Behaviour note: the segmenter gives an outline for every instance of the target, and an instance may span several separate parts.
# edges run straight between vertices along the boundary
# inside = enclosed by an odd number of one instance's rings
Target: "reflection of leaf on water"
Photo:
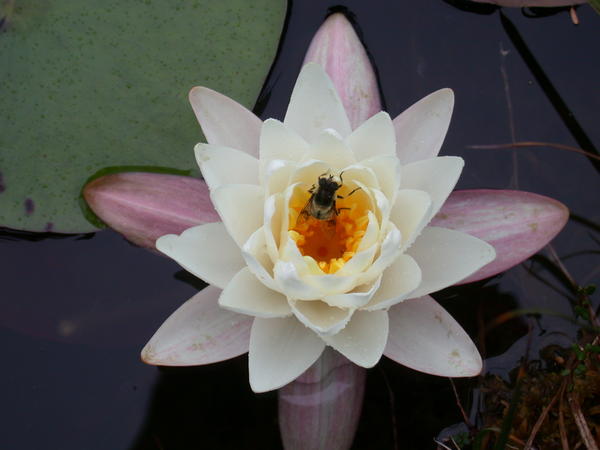
[[[42,232],[38,233],[16,230],[0,227],[0,241],[21,241],[36,242],[48,239],[84,240],[93,238],[95,233],[73,234],[62,234],[50,232]]]
[[[500,6],[487,3],[480,3],[474,2],[470,0],[442,0],[446,3],[462,11],[473,13],[477,14],[488,15],[493,13],[500,8]]]
[[[208,284],[203,281],[199,278],[193,275],[185,270],[180,270],[174,274],[174,278],[187,284],[193,287],[199,291],[205,288]]]

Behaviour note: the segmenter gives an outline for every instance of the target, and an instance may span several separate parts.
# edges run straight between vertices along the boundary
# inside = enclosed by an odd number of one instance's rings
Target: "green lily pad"
[[[88,232],[96,229],[84,218],[78,203],[81,187],[88,177],[103,167],[123,165],[162,166],[196,171],[193,153],[193,145],[203,138],[187,99],[188,90],[195,85],[204,85],[230,96],[246,106],[253,105],[275,55],[285,15],[286,0],[106,0],[90,2],[78,0],[9,0],[0,21],[0,157],[0,226],[33,231]]]

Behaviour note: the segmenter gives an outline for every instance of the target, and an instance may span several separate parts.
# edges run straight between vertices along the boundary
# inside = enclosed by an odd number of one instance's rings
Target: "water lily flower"
[[[327,344],[361,367],[371,367],[378,362],[388,343],[390,320],[404,342],[413,342],[413,349],[403,343],[405,365],[434,372],[436,363],[421,366],[428,351],[421,339],[424,316],[429,316],[432,325],[449,317],[428,294],[457,283],[494,259],[494,247],[465,233],[427,225],[453,189],[464,165],[461,157],[435,157],[402,165],[397,153],[394,125],[386,112],[380,112],[353,130],[333,83],[319,64],[306,64],[298,77],[284,121],[270,119],[261,124],[258,158],[243,150],[216,144],[198,144],[194,150],[213,203],[222,221],[190,228],[179,235],[167,235],[157,239],[156,248],[177,261],[182,267],[214,286],[219,305],[226,310],[254,317],[249,342],[250,385],[256,393],[276,389],[294,380],[315,362]],[[453,331],[454,344],[445,357],[455,368],[454,376],[476,375],[482,366],[479,354],[467,335],[456,325]],[[453,98],[450,90],[440,90],[422,103],[443,101],[450,110]],[[327,182],[335,186],[328,203],[315,203]],[[145,359],[155,363],[157,348],[156,338],[145,350]],[[442,135],[448,125],[432,120],[430,135]],[[405,122],[418,122],[409,109]],[[438,335],[445,335],[448,327],[440,325]],[[399,312],[387,315],[391,307],[399,308]],[[203,96],[202,88],[191,97]],[[429,336],[436,333],[436,329],[427,329]]]
[[[206,181],[173,175],[130,173],[108,175],[86,185],[83,196],[102,219],[133,242],[149,248],[158,237],[157,247],[190,271],[211,284],[182,305],[163,324],[142,351],[142,358],[149,364],[186,366],[214,363],[249,352],[251,387],[258,392],[285,386],[279,391],[280,427],[285,448],[349,448],[358,420],[364,390],[365,370],[383,355],[415,369],[442,376],[473,376],[481,371],[481,358],[469,337],[452,317],[428,295],[448,285],[490,277],[521,262],[545,245],[564,225],[569,214],[564,205],[545,197],[524,192],[479,190],[451,192],[463,167],[461,158],[437,157],[448,127],[453,106],[453,92],[444,88],[421,100],[393,120],[381,110],[376,78],[366,53],[349,22],[340,14],[331,15],[315,35],[304,61],[321,64],[331,79],[315,64],[306,66],[297,81],[284,122],[262,121],[238,103],[207,88],[193,88],[189,98],[209,144],[198,144],[195,153]],[[318,220],[306,208],[322,176],[341,185],[331,220]],[[495,246],[498,257],[492,261],[494,248],[471,236],[476,236]]]

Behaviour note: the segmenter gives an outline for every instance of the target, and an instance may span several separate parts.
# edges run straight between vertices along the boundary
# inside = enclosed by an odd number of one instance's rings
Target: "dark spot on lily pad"
[[[6,30],[9,24],[9,20],[13,14],[15,0],[0,0],[0,33]]]
[[[35,205],[32,199],[30,198],[26,198],[24,203],[25,213],[28,217],[29,216],[33,213],[35,209]]]
[[[50,232],[52,231],[54,227],[54,223],[52,222],[47,222],[47,223],[44,229],[45,232]]]
[[[3,176],[1,172],[0,173],[0,193],[4,192],[6,189],[5,185],[3,181]]]

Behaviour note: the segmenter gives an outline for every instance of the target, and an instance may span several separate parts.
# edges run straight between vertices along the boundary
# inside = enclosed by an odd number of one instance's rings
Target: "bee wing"
[[[312,214],[311,215],[312,207],[312,202],[314,195],[313,193],[300,212],[297,219],[296,224],[297,225],[301,224],[307,220]]]

